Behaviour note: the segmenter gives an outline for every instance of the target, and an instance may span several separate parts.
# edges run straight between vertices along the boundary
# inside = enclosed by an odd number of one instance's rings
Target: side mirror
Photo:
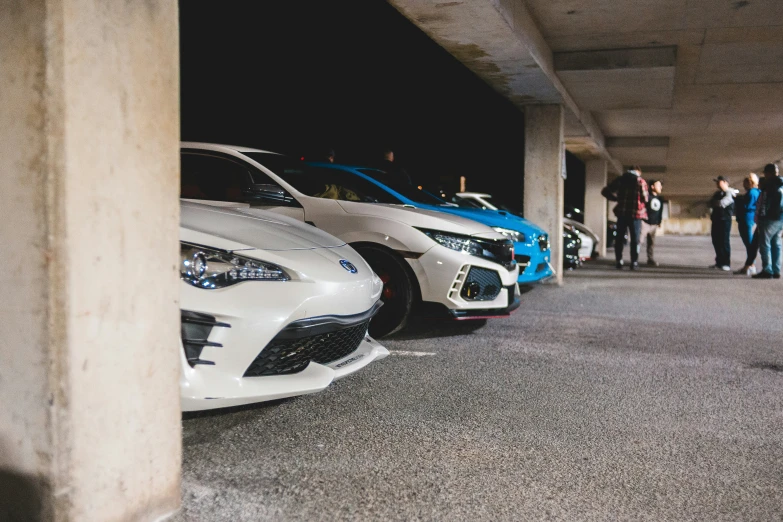
[[[255,184],[250,186],[250,188],[244,191],[244,194],[249,201],[258,201],[287,204],[293,202],[293,198],[287,194],[285,190],[277,185],[273,184]]]

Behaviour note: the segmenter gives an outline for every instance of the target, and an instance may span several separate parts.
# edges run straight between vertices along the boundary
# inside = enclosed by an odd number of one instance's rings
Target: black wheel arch
[[[413,283],[414,301],[417,302],[421,302],[422,298],[420,284],[418,278],[410,265],[401,254],[385,245],[368,241],[360,241],[352,243],[348,245],[358,251],[364,247],[373,248],[384,252],[398,259],[406,271],[410,279]]]

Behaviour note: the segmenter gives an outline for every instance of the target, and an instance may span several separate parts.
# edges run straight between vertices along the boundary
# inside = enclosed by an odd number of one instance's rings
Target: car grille
[[[321,364],[327,364],[345,357],[357,349],[367,333],[369,320],[356,325],[320,334],[292,339],[285,336],[278,335],[262,350],[245,372],[244,377],[253,377],[291,374],[303,371],[311,361]]]
[[[530,256],[524,255],[517,255],[516,254],[515,259],[517,263],[520,267],[520,272],[522,272],[529,266],[530,262]]]
[[[514,253],[514,243],[510,240],[496,240],[480,239],[473,237],[471,239],[478,243],[484,250],[482,257],[502,265],[508,270],[512,270],[515,266]]]
[[[461,294],[464,299],[472,301],[490,301],[496,299],[502,288],[502,284],[499,276],[496,271],[478,267],[472,267],[463,285]]]
[[[218,347],[224,346],[219,343],[209,341],[208,339],[214,327],[231,328],[230,324],[219,322],[211,315],[189,311],[181,310],[181,338],[186,357],[188,364],[192,367],[196,365],[214,365],[214,361],[203,360],[200,358],[202,350],[205,346]]]

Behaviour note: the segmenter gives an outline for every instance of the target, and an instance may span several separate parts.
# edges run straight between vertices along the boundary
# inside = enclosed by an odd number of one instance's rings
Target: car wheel
[[[404,328],[411,314],[415,298],[414,283],[404,260],[388,250],[378,247],[364,245],[355,248],[384,283],[381,299],[384,304],[371,322],[369,328],[370,335],[374,337],[381,337],[398,331]]]

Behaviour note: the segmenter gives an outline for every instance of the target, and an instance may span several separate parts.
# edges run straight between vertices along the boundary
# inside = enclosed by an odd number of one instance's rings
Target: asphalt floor
[[[422,323],[383,342],[393,354],[317,394],[243,408],[187,416],[184,420],[183,507],[176,521],[246,520],[686,520],[767,521],[783,519],[783,280],[757,280],[705,268],[714,261],[709,237],[660,237],[655,248],[661,267],[616,271],[611,262],[599,260],[567,274],[563,287],[539,285],[524,293],[522,306],[511,318],[479,323]],[[733,245],[734,269],[742,264],[744,250],[737,240]]]

